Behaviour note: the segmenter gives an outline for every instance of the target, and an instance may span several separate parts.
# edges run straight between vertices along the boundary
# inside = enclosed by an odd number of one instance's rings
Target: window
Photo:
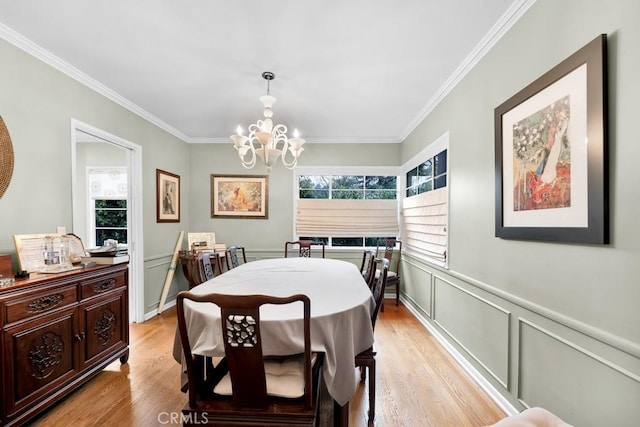
[[[398,182],[397,175],[383,174],[307,174],[299,171],[297,178],[298,184],[296,212],[296,234],[299,239],[322,241],[331,246],[338,247],[352,247],[375,246],[378,239],[397,236],[399,231],[397,190]]]
[[[102,246],[107,239],[115,239],[120,244],[128,244],[128,216],[127,175],[126,168],[106,167],[88,167],[87,176],[89,187],[88,203],[90,214],[87,229],[88,247]]]
[[[445,187],[447,186],[447,149],[445,149],[434,156],[427,159],[419,165],[406,173],[406,196],[409,197],[426,192]]]
[[[95,224],[94,225],[96,246],[102,246],[107,239],[115,239],[119,243],[124,244],[128,243],[127,234],[127,199],[110,200],[106,199],[94,199]]]
[[[448,170],[448,133],[441,137],[412,160],[405,165],[406,175],[405,196],[402,202],[403,221],[402,228],[402,236],[406,250],[414,252],[428,259],[444,266],[447,264],[448,236],[448,195],[447,180]]]

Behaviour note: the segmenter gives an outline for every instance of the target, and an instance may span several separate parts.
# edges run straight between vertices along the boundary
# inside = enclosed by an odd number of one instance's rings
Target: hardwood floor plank
[[[477,427],[491,424],[504,417],[504,413],[458,365],[455,361],[405,307],[387,303],[376,324],[377,378],[376,419],[372,426],[390,426]],[[127,427],[180,425],[180,412],[188,397],[180,391],[180,367],[171,356],[176,326],[175,307],[144,323],[130,325],[131,345],[129,362],[125,366],[116,361],[89,382],[34,421],[33,425],[38,427],[63,426],[110,426]],[[350,427],[367,426],[368,400],[368,387],[366,382],[360,384],[350,403]]]

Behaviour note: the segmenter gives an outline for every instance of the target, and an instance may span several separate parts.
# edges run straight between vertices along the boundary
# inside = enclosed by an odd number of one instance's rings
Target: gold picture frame
[[[211,218],[217,218],[268,219],[268,175],[211,175]]]

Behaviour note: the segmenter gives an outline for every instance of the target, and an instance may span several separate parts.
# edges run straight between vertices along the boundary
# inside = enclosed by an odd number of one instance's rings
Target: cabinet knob
[[[75,340],[79,342],[80,341],[84,340],[86,335],[85,336],[85,332],[81,332],[81,333],[75,335]]]

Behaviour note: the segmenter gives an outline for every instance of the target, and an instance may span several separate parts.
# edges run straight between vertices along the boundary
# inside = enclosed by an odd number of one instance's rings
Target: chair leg
[[[360,366],[360,381],[364,383],[366,379],[366,367],[364,366]]]
[[[400,305],[399,304],[400,290],[400,284],[399,279],[396,284],[396,302],[396,306]]]
[[[376,362],[374,357],[368,367],[369,371],[369,422],[373,422],[375,418],[375,406],[376,374]]]

